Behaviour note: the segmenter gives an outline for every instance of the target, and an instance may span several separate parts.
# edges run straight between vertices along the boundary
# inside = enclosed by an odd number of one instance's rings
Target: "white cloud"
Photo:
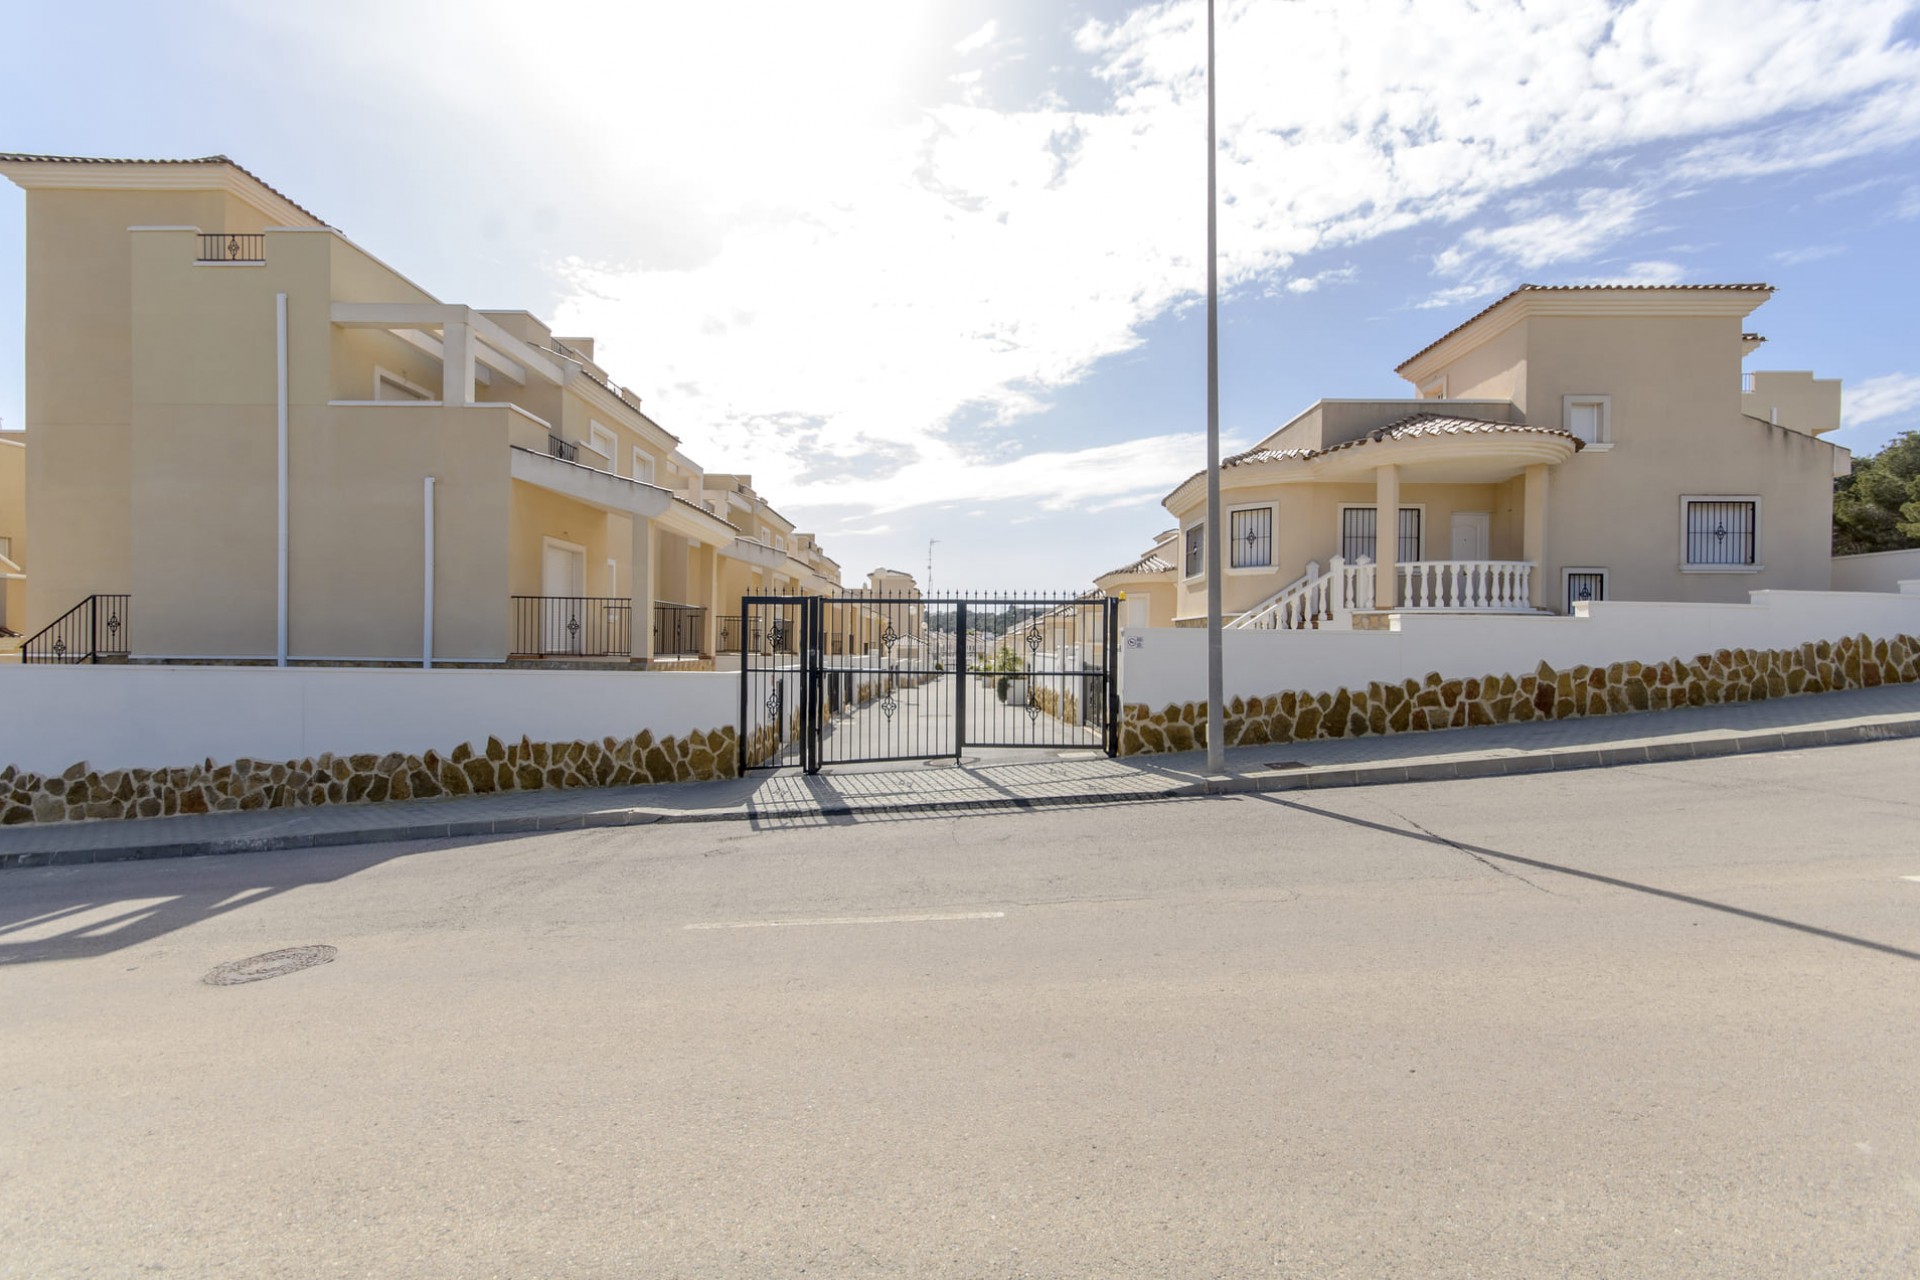
[[[1856,427],[1898,416],[1920,407],[1920,375],[1894,373],[1864,380],[1856,384],[1843,387],[1843,424],[1848,427]]]
[[[997,20],[990,19],[980,27],[958,42],[953,47],[953,52],[958,55],[965,56],[977,51],[992,43],[998,34],[999,26]]]
[[[1844,246],[1829,244],[1804,246],[1794,249],[1779,251],[1771,255],[1772,260],[1783,265],[1798,265],[1821,260],[1839,255],[1845,252]]]
[[[588,208],[624,210],[668,230],[611,260],[556,263],[567,296],[554,319],[561,330],[597,334],[606,363],[638,388],[695,455],[784,480],[772,494],[786,508],[854,502],[879,511],[1016,494],[1053,505],[1165,490],[1193,469],[1187,441],[1156,421],[1116,421],[1099,448],[1014,439],[1010,429],[1106,358],[1139,345],[1145,324],[1191,302],[1203,286],[1200,4],[1168,0],[1074,32],[1077,55],[1107,97],[1075,106],[1055,86],[1020,107],[992,104],[976,82],[953,83],[954,60],[1009,38],[991,21],[954,45],[932,0],[851,0],[835,6],[624,6],[582,19],[566,59],[525,58],[520,9],[506,0],[473,0],[457,25],[415,8],[346,0],[329,10],[249,19],[305,23],[315,44],[335,43],[344,75],[437,93],[436,136],[485,138],[523,157],[498,168]],[[1308,292],[1342,277],[1298,260],[1417,225],[1451,225],[1498,207],[1501,219],[1461,230],[1433,264],[1445,286],[1427,302],[1454,305],[1507,288],[1516,273],[1587,264],[1637,231],[1686,184],[1810,167],[1920,139],[1920,47],[1894,37],[1910,6],[1892,1],[1539,0],[1315,0],[1301,4],[1227,3],[1220,14],[1221,276],[1229,290]],[[1633,262],[1626,278],[1677,279],[1674,262]],[[1592,175],[1610,166],[1634,180],[1600,186]],[[516,87],[510,99],[472,91],[496,81]],[[1519,74],[1487,72],[1487,49]],[[1578,173],[1576,190],[1544,195]]]

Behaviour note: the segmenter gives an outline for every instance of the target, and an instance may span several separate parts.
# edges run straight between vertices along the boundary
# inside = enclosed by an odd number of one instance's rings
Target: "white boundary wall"
[[[1225,696],[1253,697],[1291,690],[1317,692],[1423,678],[1434,671],[1448,678],[1531,673],[1543,660],[1558,670],[1632,660],[1686,659],[1721,649],[1785,649],[1810,641],[1863,634],[1879,639],[1897,634],[1920,635],[1920,596],[1865,593],[1756,591],[1748,604],[1593,602],[1577,617],[1398,614],[1399,629],[1387,631],[1294,631],[1228,630],[1225,634]],[[1128,629],[1121,634],[1121,700],[1158,710],[1167,705],[1206,701],[1206,632],[1204,628]]]
[[[448,751],[464,742],[483,749],[490,735],[505,741],[565,742],[632,737],[645,728],[660,738],[733,726],[739,711],[739,674],[369,668],[184,667],[106,664],[95,666],[8,666],[0,669],[0,764],[48,774],[85,760],[97,771],[131,767],[173,767],[246,758],[271,761],[360,753]]]
[[[1832,557],[1832,587],[1833,591],[1852,592],[1868,591],[1920,593],[1920,548]]]

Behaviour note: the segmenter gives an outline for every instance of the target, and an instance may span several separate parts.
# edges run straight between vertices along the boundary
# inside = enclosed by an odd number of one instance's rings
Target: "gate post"
[[[821,600],[817,597],[802,597],[800,601],[802,609],[801,673],[803,741],[803,771],[808,774],[818,774],[821,763],[821,739],[823,732],[821,710],[822,686],[822,667],[821,652],[823,643]]]
[[[1104,738],[1108,757],[1117,756],[1120,736],[1119,721],[1121,704],[1119,685],[1119,600],[1109,597],[1106,601],[1105,653],[1107,696],[1107,712]]]
[[[956,762],[963,759],[966,739],[967,709],[966,691],[968,679],[967,650],[968,612],[965,600],[956,603],[955,620],[955,676],[956,680],[955,713]]]
[[[740,690],[740,714],[738,724],[738,776],[744,780],[748,772],[748,740],[750,736],[748,685],[750,679],[751,653],[747,640],[750,608],[747,597],[743,596],[740,602],[739,614]]]

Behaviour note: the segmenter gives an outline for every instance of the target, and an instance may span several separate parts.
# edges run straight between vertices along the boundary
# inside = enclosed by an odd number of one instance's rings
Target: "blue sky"
[[[444,299],[528,310],[601,341],[604,361],[703,465],[742,471],[856,576],[883,563],[923,573],[934,538],[936,587],[1069,589],[1134,556],[1169,520],[1157,501],[1204,459],[1204,145],[1197,4],[844,1],[830,5],[577,5],[533,20],[523,4],[294,3],[24,8],[8,19],[16,57],[0,90],[0,150],[121,156],[230,155]],[[1847,382],[1846,445],[1867,453],[1920,420],[1920,3],[1667,0],[1658,3],[1261,0],[1221,5],[1220,53],[1223,430],[1229,447],[1251,442],[1318,397],[1406,394],[1392,366],[1516,283],[1769,281],[1780,290],[1751,323],[1771,339],[1748,367],[1809,369]],[[22,193],[0,186],[0,420],[20,424]]]

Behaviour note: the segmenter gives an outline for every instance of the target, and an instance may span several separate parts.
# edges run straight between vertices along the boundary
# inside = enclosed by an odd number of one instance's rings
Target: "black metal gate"
[[[1074,598],[954,596],[935,599],[852,595],[835,597],[746,596],[741,609],[740,768],[747,770],[795,767],[814,773],[825,765],[962,757],[979,748],[1091,749],[1115,755],[1118,743],[1117,639],[1119,601],[1098,595]]]

